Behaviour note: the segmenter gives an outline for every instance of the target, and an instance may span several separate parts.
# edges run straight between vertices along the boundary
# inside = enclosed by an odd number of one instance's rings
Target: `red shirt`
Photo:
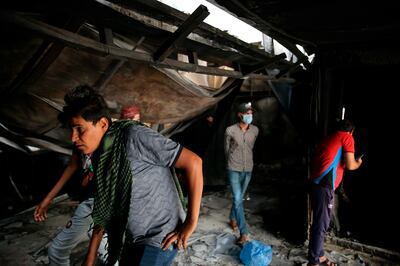
[[[311,173],[309,179],[318,185],[328,173],[332,170],[332,184],[328,184],[335,189],[338,187],[343,178],[344,166],[342,161],[343,153],[348,152],[355,152],[353,135],[349,132],[337,131],[332,134],[325,137],[318,145],[315,151],[311,164]]]

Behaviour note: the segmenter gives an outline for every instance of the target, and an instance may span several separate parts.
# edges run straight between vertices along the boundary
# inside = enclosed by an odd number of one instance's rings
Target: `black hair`
[[[80,116],[87,121],[92,121],[95,125],[101,118],[105,117],[111,125],[111,116],[109,110],[105,101],[103,97],[99,94],[91,87],[87,85],[80,85],[68,91],[64,97],[65,105],[62,112],[59,114],[58,119],[63,125],[67,125],[72,117]]]
[[[354,124],[351,120],[347,119],[343,119],[343,120],[338,121],[337,126],[337,130],[341,131],[350,132],[355,128]]]

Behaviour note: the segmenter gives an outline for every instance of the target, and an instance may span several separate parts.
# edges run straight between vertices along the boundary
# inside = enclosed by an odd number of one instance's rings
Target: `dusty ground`
[[[205,191],[203,196],[201,214],[198,227],[190,241],[190,247],[185,251],[180,251],[173,265],[222,265],[227,266],[232,265],[242,265],[239,258],[241,247],[235,244],[237,234],[228,227],[228,216],[230,205],[230,194],[225,190],[209,192]],[[32,219],[32,209],[8,219],[0,220],[0,265],[27,266],[45,265],[48,261],[46,251],[47,245],[52,238],[65,224],[74,208],[74,204],[67,199],[63,199],[49,210],[49,218],[45,223],[37,224]],[[250,227],[251,239],[259,240],[272,247],[273,253],[271,265],[306,265],[307,242],[294,244],[275,230],[268,231],[265,214],[265,209],[274,207],[274,198],[268,198],[262,191],[255,188],[250,191],[251,200],[245,202],[247,219]],[[349,249],[345,249],[334,245],[327,245],[328,256],[342,265],[400,265],[400,261],[392,261],[376,256]],[[80,244],[74,251],[72,255],[72,265],[80,265],[86,250],[87,241]]]

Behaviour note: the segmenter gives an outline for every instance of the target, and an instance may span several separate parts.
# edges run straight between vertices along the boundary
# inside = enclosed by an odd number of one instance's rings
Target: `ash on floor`
[[[239,256],[241,249],[236,243],[238,233],[231,230],[228,224],[228,219],[231,203],[230,194],[227,190],[204,192],[198,227],[190,240],[187,250],[179,252],[174,262],[174,266],[193,265],[210,265],[217,266],[242,265]],[[10,218],[0,221],[0,265],[27,266],[33,266],[44,265],[48,263],[47,248],[51,240],[65,225],[74,209],[76,204],[65,199],[52,206],[49,212],[47,221],[43,223],[35,223],[32,218],[33,208]],[[245,201],[246,216],[249,226],[251,239],[258,240],[272,247],[273,253],[271,264],[273,266],[306,265],[307,242],[299,244],[289,241],[276,230],[279,226],[269,230],[268,225],[273,223],[274,216],[270,217],[271,221],[267,224],[265,213],[273,213],[267,211],[275,208],[278,201],[273,198],[268,198],[262,190],[253,189],[250,193],[251,199]],[[357,251],[327,244],[326,248],[327,254],[331,259],[342,265],[399,265],[400,263]],[[85,255],[88,243],[88,239],[77,246],[71,255],[72,265],[80,265]],[[290,220],[283,225],[290,224]]]

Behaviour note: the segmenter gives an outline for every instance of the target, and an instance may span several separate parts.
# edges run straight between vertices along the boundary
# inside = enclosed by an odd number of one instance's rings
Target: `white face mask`
[[[247,124],[251,124],[253,119],[253,118],[252,114],[244,114],[242,117],[242,121]]]

